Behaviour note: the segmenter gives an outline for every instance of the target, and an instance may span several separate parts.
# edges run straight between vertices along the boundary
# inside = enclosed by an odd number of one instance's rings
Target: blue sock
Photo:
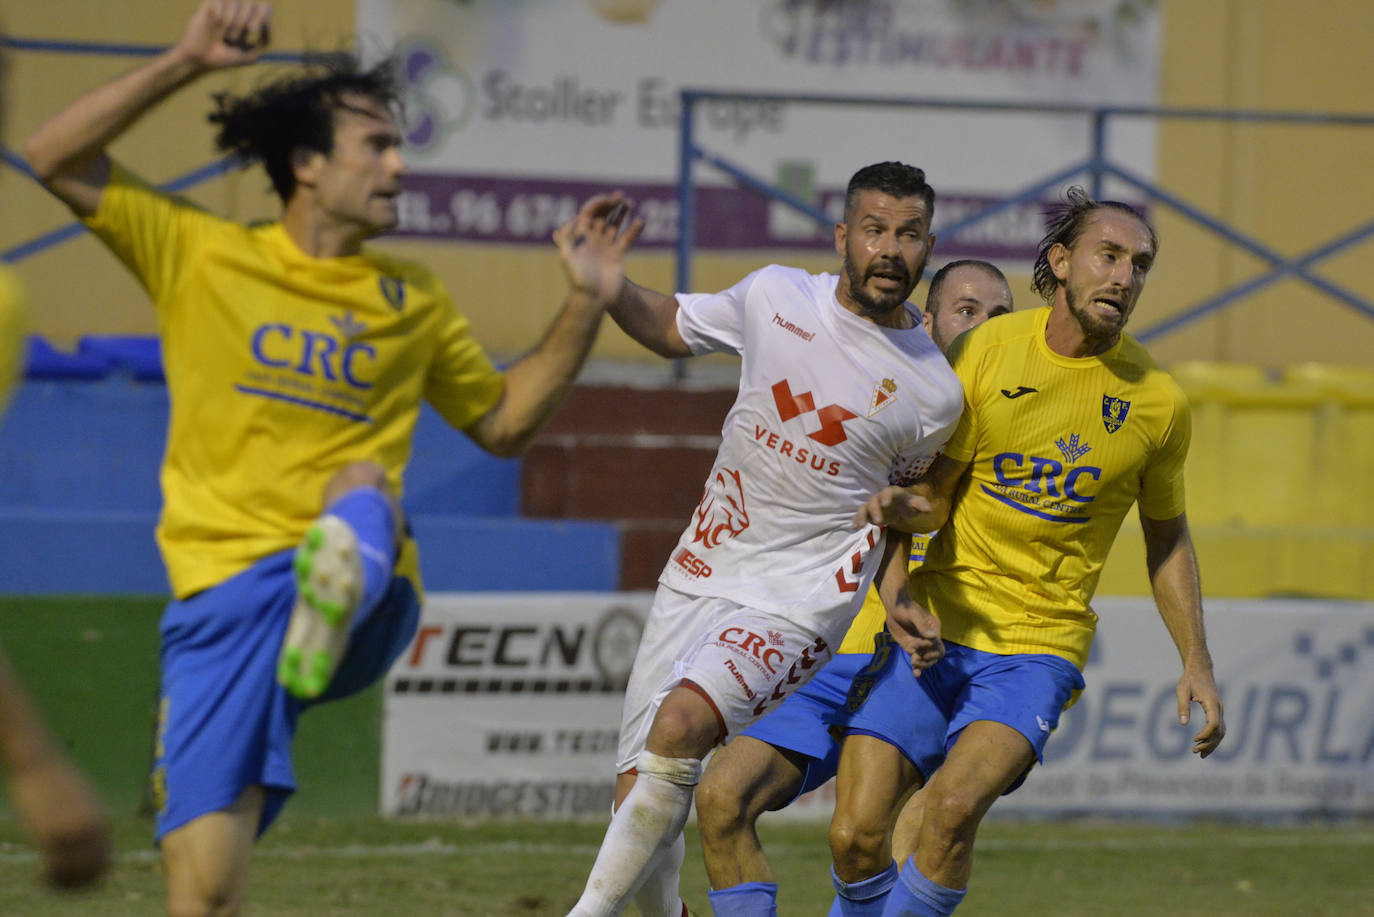
[[[836,894],[829,913],[830,917],[879,917],[883,912],[890,891],[898,879],[897,865],[892,861],[886,869],[874,876],[852,883],[844,883],[835,873],[832,865],[832,881]]]
[[[356,630],[385,594],[390,583],[397,550],[393,510],[389,501],[379,488],[365,487],[349,491],[325,508],[325,513],[339,517],[352,528],[359,541],[359,553],[364,576],[363,600],[352,623],[352,629]]]
[[[718,917],[777,917],[776,901],[778,888],[777,883],[749,882],[719,890],[709,890],[708,895],[714,914]]]
[[[887,917],[949,917],[966,895],[966,889],[952,889],[935,883],[923,875],[916,866],[912,857],[907,862],[890,896],[888,909],[882,913]]]

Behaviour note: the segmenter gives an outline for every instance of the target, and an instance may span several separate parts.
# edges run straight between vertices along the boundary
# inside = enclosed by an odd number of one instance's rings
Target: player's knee
[[[886,827],[882,825],[871,825],[837,811],[829,826],[828,839],[836,872],[845,881],[856,881],[874,874],[887,866],[891,856],[885,847]]]
[[[663,704],[655,716],[646,745],[653,748],[656,754],[685,758],[701,758],[715,745],[719,735],[719,726],[712,711],[693,694],[679,702],[675,691]]]
[[[227,887],[222,889],[181,890],[169,888],[167,899],[168,917],[237,917],[240,911],[240,900]]]
[[[708,768],[696,792],[696,804],[698,816],[698,826],[704,843],[715,843],[748,827],[751,823],[745,799],[736,782],[722,777],[719,773]]]
[[[949,791],[940,793],[927,802],[924,817],[923,831],[928,831],[944,846],[951,846],[965,839],[975,831],[982,812],[986,809],[977,795],[962,788],[954,788]]]

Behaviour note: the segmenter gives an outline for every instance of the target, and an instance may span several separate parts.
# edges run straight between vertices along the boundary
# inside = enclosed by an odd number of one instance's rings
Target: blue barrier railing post
[[[1103,170],[1102,166],[1105,158],[1107,110],[1099,109],[1094,112],[1091,119],[1092,131],[1092,139],[1091,196],[1097,200],[1101,200],[1103,195]]]
[[[679,170],[677,192],[678,207],[675,292],[691,290],[691,261],[694,238],[694,194],[692,176],[693,166],[696,154],[694,140],[695,93],[684,89],[681,94],[681,112],[679,146]],[[674,380],[681,381],[686,377],[686,362],[678,358],[673,365]]]
[[[685,291],[690,289],[691,274],[690,261],[692,255],[694,220],[694,201],[692,173],[695,156],[694,141],[694,108],[695,94],[688,90],[683,90],[681,94],[682,107],[679,149],[677,195],[678,202],[676,284],[676,291]]]

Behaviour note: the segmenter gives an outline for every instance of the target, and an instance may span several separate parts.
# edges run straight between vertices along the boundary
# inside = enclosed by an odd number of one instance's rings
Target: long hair
[[[1111,200],[1096,201],[1080,186],[1072,186],[1066,192],[1064,204],[1052,213],[1051,225],[1040,242],[1032,275],[1032,290],[1047,302],[1052,301],[1060,283],[1049,263],[1049,249],[1059,244],[1071,249],[1082,235],[1093,212],[1102,209],[1116,210],[1135,217],[1149,232],[1152,248],[1157,250],[1158,244],[1155,230],[1142,214],[1126,203]]]
[[[393,60],[389,58],[365,71],[354,54],[344,52],[314,55],[306,60],[304,72],[294,72],[268,83],[241,97],[222,92],[213,97],[215,107],[207,119],[218,127],[216,148],[233,155],[242,163],[262,162],[277,195],[286,203],[297,187],[291,160],[292,152],[303,147],[326,155],[333,151],[334,111],[344,105],[344,96],[358,95],[373,99],[393,111],[400,110],[400,93]]]

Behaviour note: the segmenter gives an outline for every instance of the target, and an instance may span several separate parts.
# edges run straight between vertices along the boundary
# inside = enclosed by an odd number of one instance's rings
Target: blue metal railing
[[[1373,320],[1374,302],[1313,272],[1314,265],[1374,236],[1374,219],[1288,258],[1241,230],[1108,158],[1107,136],[1110,119],[1124,117],[1306,125],[1374,127],[1374,116],[1330,113],[1137,106],[1041,105],[1015,102],[973,101],[935,98],[734,92],[688,88],[681,91],[678,197],[680,220],[677,254],[676,289],[691,290],[691,263],[694,240],[693,165],[700,159],[744,186],[768,196],[812,218],[825,231],[834,217],[722,157],[697,145],[695,138],[696,104],[710,100],[743,100],[789,104],[924,108],[987,113],[1080,116],[1089,122],[1087,157],[1036,181],[957,221],[940,227],[941,234],[952,236],[1011,208],[1040,200],[1046,192],[1056,192],[1075,177],[1087,174],[1094,197],[1101,197],[1104,178],[1114,178],[1269,264],[1268,271],[1222,290],[1134,334],[1144,342],[1165,335],[1285,278],[1297,279]]]
[[[1142,118],[1333,126],[1374,127],[1374,116],[1330,113],[1137,106],[1096,106],[1073,104],[1038,104],[915,97],[731,92],[688,88],[681,91],[678,196],[677,290],[690,290],[695,214],[692,175],[694,163],[700,159],[740,184],[782,202],[828,228],[832,218],[809,203],[732,162],[697,145],[695,138],[696,104],[708,100],[746,100],[793,104],[923,108],[966,113],[1068,115],[1087,119],[1089,155],[990,204],[977,212],[940,227],[942,233],[952,236],[1012,208],[1038,201],[1079,175],[1088,175],[1093,196],[1101,196],[1103,179],[1113,177],[1268,263],[1268,271],[1226,288],[1135,334],[1145,341],[1167,334],[1288,277],[1297,279],[1374,320],[1374,302],[1312,271],[1320,262],[1374,236],[1374,219],[1294,256],[1285,257],[1249,235],[1109,158],[1107,135],[1111,118]],[[0,47],[17,51],[146,57],[165,51],[162,45],[34,39],[0,36]],[[0,262],[10,263],[43,251],[85,231],[80,223],[73,222],[1,251]],[[167,191],[183,191],[235,168],[232,159],[222,159],[190,171],[161,186]],[[261,62],[299,62],[307,56],[300,52],[280,51],[263,55]],[[32,176],[27,164],[9,149],[0,146],[0,158],[7,165]]]
[[[0,49],[49,53],[128,57],[152,57],[167,50],[166,45],[40,39],[0,36]],[[79,221],[73,221],[56,229],[43,233],[0,252],[0,263],[14,263],[56,246],[85,232],[85,227]],[[183,191],[238,168],[232,157],[226,157],[191,170],[157,186],[162,190],[173,193]],[[306,54],[294,50],[263,53],[257,62],[278,63],[299,63],[307,58]],[[0,161],[34,179],[33,172],[23,158],[5,146],[0,145]]]

